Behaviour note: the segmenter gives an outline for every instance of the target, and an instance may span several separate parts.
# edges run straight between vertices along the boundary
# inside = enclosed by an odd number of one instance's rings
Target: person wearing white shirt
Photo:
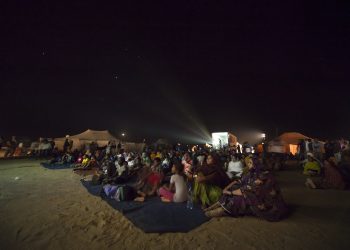
[[[128,164],[123,157],[121,157],[118,159],[119,160],[115,162],[116,170],[118,174],[118,176],[121,176],[124,172],[128,170]]]
[[[161,196],[161,200],[164,202],[182,202],[186,201],[188,197],[187,188],[187,187],[183,173],[183,165],[180,163],[174,163],[172,167],[172,171],[173,175],[171,176],[169,188],[168,186],[164,186],[160,188],[158,192],[159,196]]]
[[[228,165],[228,168],[226,173],[230,179],[237,177],[240,178],[242,174],[243,170],[243,163],[238,159],[237,159],[236,155],[232,155],[231,158],[231,160]]]

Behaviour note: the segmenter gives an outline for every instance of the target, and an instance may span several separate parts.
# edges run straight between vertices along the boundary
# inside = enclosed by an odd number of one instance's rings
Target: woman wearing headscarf
[[[194,178],[194,185],[193,196],[195,202],[200,201],[203,207],[206,207],[211,205],[218,201],[221,196],[222,192],[222,188],[223,188],[229,183],[229,179],[224,170],[221,166],[219,166],[216,158],[213,154],[209,154],[207,158],[205,165],[201,166],[195,171]]]
[[[278,221],[287,214],[287,207],[283,199],[279,188],[273,176],[268,172],[263,172],[259,166],[253,162],[252,158],[248,156],[244,159],[248,170],[246,174],[244,174],[241,180],[231,182],[223,191],[223,195],[217,203],[205,210],[208,217],[233,216],[253,215],[270,221]]]
[[[341,189],[339,190],[345,189],[346,185],[346,184],[342,176],[336,163],[335,157],[330,157],[324,161],[324,175],[321,179],[317,179],[307,178],[305,185],[310,188],[315,189]]]
[[[310,176],[319,175],[321,172],[321,167],[319,163],[312,153],[308,153],[307,156],[307,160],[304,166],[304,170],[303,173],[305,175],[312,175]]]

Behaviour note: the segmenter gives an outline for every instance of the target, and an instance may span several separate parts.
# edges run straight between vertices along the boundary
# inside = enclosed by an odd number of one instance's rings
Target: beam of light
[[[182,114],[185,119],[182,122],[178,119],[171,119],[176,123],[190,132],[199,137],[195,141],[200,141],[205,143],[206,142],[211,141],[211,137],[210,133],[203,123],[201,122],[196,113],[192,107],[185,99],[184,93],[181,93],[173,87],[169,92],[169,85],[167,89],[163,85],[160,89],[163,95],[165,95],[172,105]],[[171,117],[174,118],[176,117]]]
[[[246,141],[250,143],[251,144],[255,144],[260,143],[266,139],[266,134],[258,130],[254,129],[244,129],[246,130],[237,131],[237,137],[238,137],[240,142],[244,142]]]

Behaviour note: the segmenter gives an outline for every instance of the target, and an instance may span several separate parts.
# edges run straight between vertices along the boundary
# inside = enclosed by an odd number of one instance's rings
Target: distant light
[[[265,138],[266,136],[265,132],[264,134],[263,132],[261,135],[262,138]]]
[[[124,137],[126,134],[124,133],[120,134]]]

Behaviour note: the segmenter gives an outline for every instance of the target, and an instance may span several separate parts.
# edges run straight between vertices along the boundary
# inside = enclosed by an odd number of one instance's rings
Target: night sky
[[[231,131],[238,134],[244,131],[265,131],[270,138],[283,131],[298,131],[312,137],[325,138],[350,137],[349,92],[346,86],[349,82],[350,34],[350,5],[331,1],[320,1],[312,4],[305,1],[274,1],[218,1],[214,4],[206,1],[145,1],[141,4],[131,1],[114,1],[114,5],[104,5],[102,1],[70,1],[68,5],[60,1],[9,1],[0,8],[1,33],[0,46],[0,89],[1,107],[0,134],[55,137],[78,133],[86,129],[108,129],[117,135],[125,130],[130,140],[162,137],[195,139],[214,131]]]

